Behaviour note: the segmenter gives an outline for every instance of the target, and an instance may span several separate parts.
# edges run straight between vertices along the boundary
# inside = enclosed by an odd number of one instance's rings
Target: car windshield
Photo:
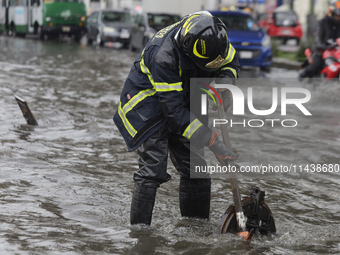
[[[149,26],[158,31],[164,28],[177,22],[181,19],[179,15],[158,14],[157,14],[148,14],[148,18]]]
[[[258,24],[256,20],[250,16],[244,15],[213,15],[219,18],[223,21],[227,28],[227,30],[234,31],[258,31],[261,29]]]
[[[268,18],[269,14],[265,13],[261,14],[259,14],[257,18],[259,19],[257,20],[261,20],[259,21],[264,20]]]
[[[132,17],[129,13],[119,12],[103,12],[101,18],[102,22],[106,23],[117,22],[132,23]]]
[[[293,12],[277,12],[274,14],[275,24],[278,26],[293,26],[297,24],[298,19],[297,15]]]
[[[287,19],[295,21],[297,21],[298,18],[296,14],[292,12],[279,12],[275,13],[275,19],[279,21],[283,21],[283,20]]]

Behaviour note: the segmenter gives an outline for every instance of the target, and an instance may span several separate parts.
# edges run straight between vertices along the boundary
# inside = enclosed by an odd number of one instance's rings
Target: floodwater
[[[262,164],[307,166],[311,164],[327,164],[327,172],[308,172],[299,168],[295,172],[247,175],[239,175],[239,186],[243,196],[248,195],[251,186],[256,185],[266,190],[266,202],[274,214],[278,234],[269,236],[255,236],[247,247],[235,234],[216,235],[215,230],[223,213],[232,202],[232,197],[228,174],[216,175],[212,182],[211,220],[186,219],[180,216],[178,201],[178,190],[179,176],[170,162],[169,171],[173,179],[160,187],[157,194],[153,220],[149,229],[129,225],[129,212],[133,182],[132,177],[137,168],[135,152],[128,153],[124,143],[112,120],[124,80],[137,54],[125,50],[79,45],[68,41],[59,42],[0,37],[0,190],[0,254],[335,254],[340,254],[340,173],[335,171],[340,162],[340,88],[339,84],[324,84],[320,86],[296,82],[297,72],[274,68],[272,73],[267,75],[243,71],[239,83],[240,87],[253,86],[255,108],[269,109],[271,104],[272,87],[302,87],[311,91],[312,99],[305,106],[313,115],[306,116],[294,106],[287,106],[287,116],[280,116],[280,107],[271,117],[277,119],[295,119],[299,125],[293,128],[285,128],[278,121],[273,129],[268,123],[260,128],[229,126],[231,141],[240,151],[238,162],[241,166]],[[27,101],[39,124],[35,127],[27,126],[13,95],[20,96]],[[246,109],[245,115],[234,120],[266,119],[270,117],[253,115]],[[215,164],[213,155],[206,153],[210,164]]]

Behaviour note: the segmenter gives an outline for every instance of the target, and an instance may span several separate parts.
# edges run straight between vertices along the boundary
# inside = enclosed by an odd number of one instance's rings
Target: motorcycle
[[[340,38],[338,38],[335,42],[332,38],[327,41],[328,46],[326,50],[322,53],[322,58],[324,62],[324,66],[320,73],[321,77],[323,77],[327,80],[331,80],[335,78],[340,78]],[[312,57],[313,51],[309,48],[307,48],[304,53],[307,59],[305,63],[304,63],[302,67],[306,67],[308,65],[313,63],[313,59]],[[320,75],[315,75],[316,77]]]
[[[321,75],[325,77],[327,81],[328,80],[331,80],[335,78],[340,78],[339,76],[340,72],[340,38],[338,38],[335,43],[332,39],[330,42],[330,46],[329,49],[325,50],[323,53],[323,58],[325,62],[325,66],[321,72]]]

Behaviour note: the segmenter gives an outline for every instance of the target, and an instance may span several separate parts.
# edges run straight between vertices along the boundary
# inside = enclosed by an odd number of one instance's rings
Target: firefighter
[[[221,20],[212,16],[207,10],[186,16],[180,21],[157,32],[138,56],[133,65],[123,87],[118,108],[113,118],[127,145],[129,151],[137,150],[139,169],[133,177],[135,183],[132,198],[130,216],[131,224],[143,224],[150,226],[157,188],[163,183],[168,181],[172,178],[167,172],[168,150],[172,162],[180,175],[180,210],[182,216],[209,219],[211,180],[208,175],[203,175],[198,178],[191,178],[193,161],[202,166],[207,165],[203,155],[204,146],[208,146],[222,164],[226,164],[228,160],[235,160],[238,156],[237,152],[228,150],[224,144],[218,138],[218,134],[212,131],[190,111],[190,78],[219,77],[224,84],[235,84],[239,70],[239,62],[235,50],[228,40],[227,29]],[[229,90],[222,91],[222,97],[226,100],[230,98]]]

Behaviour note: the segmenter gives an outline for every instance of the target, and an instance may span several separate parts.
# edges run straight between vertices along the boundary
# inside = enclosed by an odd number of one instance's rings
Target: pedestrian
[[[169,151],[171,160],[180,175],[180,210],[182,216],[209,219],[211,180],[206,174],[200,178],[190,178],[190,173],[193,167],[191,163],[192,158],[204,166],[206,162],[203,156],[204,146],[208,146],[222,164],[226,164],[228,160],[235,160],[238,156],[235,152],[228,150],[224,144],[217,138],[217,132],[213,132],[196,116],[190,110],[190,78],[219,77],[224,84],[235,84],[239,70],[239,62],[235,50],[228,39],[227,30],[223,22],[206,11],[202,11],[186,16],[180,21],[156,33],[136,59],[125,82],[121,93],[119,105],[114,117],[114,121],[125,141],[129,151],[137,150],[139,169],[133,177],[135,183],[132,197],[130,217],[131,224],[145,224],[150,226],[157,188],[163,183],[168,181],[172,178],[167,172],[167,160]],[[222,97],[227,100],[230,96],[229,90],[222,91]]]

